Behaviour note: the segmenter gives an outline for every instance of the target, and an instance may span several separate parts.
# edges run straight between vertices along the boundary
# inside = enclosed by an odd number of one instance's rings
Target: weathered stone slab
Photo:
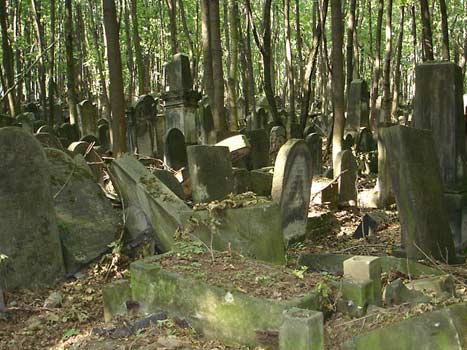
[[[182,184],[179,182],[173,173],[167,170],[159,169],[155,169],[152,173],[162,182],[174,193],[181,199],[184,200],[185,196]]]
[[[98,136],[97,122],[98,118],[98,112],[97,108],[93,103],[88,100],[82,100],[78,105],[79,126],[81,135],[85,135],[92,134],[90,135]]]
[[[269,155],[270,159],[269,160],[270,164],[274,165],[277,155],[281,147],[286,143],[287,139],[286,129],[284,127],[280,126],[276,126],[271,129],[270,134],[270,140]]]
[[[357,132],[359,131],[361,127],[369,127],[369,97],[368,84],[363,80],[358,79],[351,82],[349,89],[349,96],[347,105],[347,109],[346,130]]]
[[[120,218],[118,212],[112,208],[112,204],[106,197],[97,183],[93,174],[83,157],[78,156],[73,159],[63,152],[59,150],[49,148],[45,150],[50,164],[51,178],[51,192],[54,197],[58,228],[63,247],[63,252],[67,273],[74,273],[81,267],[90,262],[108,250],[108,245],[118,238]]]
[[[58,138],[53,134],[45,133],[46,132],[41,132],[36,134],[35,135],[36,139],[45,147],[58,148],[56,149],[64,150],[64,148],[62,144]]]
[[[322,148],[322,138],[316,133],[312,133],[307,135],[305,139],[311,155],[312,160],[313,174],[314,176],[323,174]]]
[[[155,136],[155,122],[157,111],[156,101],[154,99],[151,95],[143,95],[134,103],[132,111],[134,116],[133,119],[135,124],[134,127],[134,147],[139,155],[152,157],[154,154],[156,145]]]
[[[387,152],[393,188],[396,198],[401,225],[402,244],[409,258],[420,258],[424,256],[423,252],[442,260],[455,258],[454,243],[449,225],[437,155],[432,135],[430,131],[400,126],[395,126],[387,128],[381,128],[380,133]]]
[[[234,194],[238,194],[246,192],[250,189],[251,185],[250,173],[249,173],[247,169],[241,168],[233,168],[233,192]]]
[[[164,147],[164,155],[165,163],[170,167],[175,170],[179,170],[183,168],[187,167],[187,153],[184,134],[178,129],[174,128],[169,130],[165,136]]]
[[[228,147],[200,145],[195,146],[190,146],[187,148],[188,164],[193,193],[193,200],[198,203],[224,199],[228,194],[233,192],[233,179],[232,166],[229,151]]]
[[[163,251],[171,250],[173,242],[173,236],[178,228],[183,225],[180,213],[190,211],[189,207],[179,198],[164,184],[138,161],[137,159],[129,155],[125,155],[113,161],[111,171],[114,184],[122,196],[126,206],[133,205],[141,208],[150,221],[154,229],[159,247]]]
[[[322,313],[309,310],[297,309],[290,309],[285,312],[284,321],[280,329],[279,336],[279,350],[325,350],[324,343],[323,315]]]
[[[375,350],[412,349],[441,350],[447,349],[454,350],[461,350],[466,348],[467,342],[467,304],[459,304],[447,308],[417,316],[383,328],[356,337],[342,346],[340,350],[366,350],[370,349]]]
[[[278,203],[281,209],[283,231],[285,240],[288,241],[299,238],[305,234],[310,200],[310,194],[313,174],[312,171],[311,156],[304,140],[291,139],[280,150],[275,164],[272,188],[272,198],[274,202]]]
[[[339,198],[339,203],[348,203],[356,206],[357,200],[357,193],[356,184],[358,168],[355,158],[351,150],[345,150],[338,153],[336,160],[336,167],[335,172],[336,176],[341,174],[338,180]]]
[[[174,55],[172,61],[166,64],[165,68],[167,80],[167,86],[170,92],[181,92],[188,91],[192,90],[193,81],[191,73],[189,57],[184,54],[179,53]]]
[[[208,245],[212,244],[214,250],[225,251],[231,249],[245,256],[277,264],[285,264],[285,250],[281,224],[280,211],[278,205],[266,200],[261,200],[255,204],[240,208],[232,208],[215,210],[211,211],[205,210],[195,210],[185,228],[187,230],[199,238]],[[215,226],[211,225],[213,221],[216,222]]]
[[[26,288],[52,284],[58,278],[62,277],[64,273],[64,268],[61,248],[51,193],[49,166],[43,149],[38,141],[32,135],[18,128],[12,127],[0,128],[0,211],[1,215],[0,226],[0,253],[8,257],[8,267],[4,277],[4,285],[6,289]]]
[[[251,146],[250,154],[246,157],[247,169],[252,170],[257,169],[265,167],[269,165],[269,137],[267,131],[263,129],[254,130],[248,131],[245,134]]]
[[[272,187],[273,179],[273,174],[268,171],[260,169],[250,171],[250,189],[255,193],[260,196],[264,196],[268,197],[271,196]]]

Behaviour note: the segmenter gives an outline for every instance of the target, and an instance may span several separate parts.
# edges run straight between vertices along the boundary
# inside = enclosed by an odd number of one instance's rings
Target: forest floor
[[[31,291],[25,290],[13,293],[6,293],[7,312],[0,315],[0,349],[120,349],[130,350],[143,349],[147,350],[156,349],[252,349],[243,346],[227,345],[207,340],[198,335],[183,319],[168,318],[135,332],[130,331],[130,325],[135,324],[136,316],[115,319],[111,324],[104,322],[102,287],[113,280],[129,277],[129,258],[114,250],[71,279],[57,284],[54,288]],[[362,212],[354,208],[331,209],[338,223],[334,229],[311,240],[294,245],[288,252],[288,266],[280,269],[270,269],[267,265],[246,260],[231,252],[212,253],[201,250],[187,254],[172,254],[160,262],[163,266],[185,273],[194,274],[212,284],[229,285],[237,291],[271,299],[284,299],[322,286],[322,282],[339,280],[340,276],[306,271],[297,265],[297,257],[302,253],[341,253],[357,255],[390,255],[392,250],[399,242],[400,228],[396,211],[388,212],[389,221],[384,224],[375,236],[364,239],[353,239],[351,235],[360,221]],[[460,266],[438,265],[434,267],[455,275],[457,297],[442,301],[416,305],[404,304],[378,310],[356,320],[336,311],[333,303],[328,304],[331,311],[325,323],[325,343],[328,350],[334,349],[351,337],[388,324],[451,304],[467,301],[467,263]],[[44,303],[53,292],[58,292],[64,297],[60,307],[45,307]],[[383,276],[386,283],[398,278],[409,278],[400,274]],[[317,207],[316,210],[329,211],[327,207]],[[204,269],[213,273],[201,275]]]

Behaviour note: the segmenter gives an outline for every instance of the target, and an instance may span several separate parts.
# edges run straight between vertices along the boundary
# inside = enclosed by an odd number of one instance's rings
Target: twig
[[[344,174],[349,171],[349,169],[345,169],[330,182],[311,198],[311,201],[313,201],[316,196],[323,191],[328,188],[333,184],[337,182],[340,177]]]

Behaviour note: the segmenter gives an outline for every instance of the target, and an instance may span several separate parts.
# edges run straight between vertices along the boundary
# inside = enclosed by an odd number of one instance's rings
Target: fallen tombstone
[[[161,169],[155,169],[152,173],[162,182],[174,193],[181,199],[183,200],[185,199],[185,195],[182,184],[180,183],[173,173],[167,170]]]
[[[446,298],[455,297],[456,293],[454,281],[453,277],[450,275],[441,275],[439,276],[433,276],[417,279],[413,279],[407,284],[407,288],[422,292],[426,294],[430,294],[435,296],[438,298]]]
[[[357,228],[353,233],[352,238],[357,239],[365,238],[374,235],[377,231],[381,224],[389,220],[388,216],[382,211],[378,212],[373,212],[364,214]]]
[[[62,244],[65,263],[67,272],[71,274],[77,271],[84,265],[90,262],[109,249],[108,245],[117,239],[116,235],[120,221],[118,213],[114,210],[97,183],[91,170],[82,156],[78,156],[73,159],[60,150],[50,148],[45,150],[50,164],[51,180],[51,193],[54,198],[58,227]]]
[[[132,257],[146,257],[154,254],[156,250],[161,250],[159,242],[156,242],[156,237],[154,229],[142,209],[136,206],[131,206],[125,209],[125,228],[124,241],[129,251],[129,255]]]
[[[305,234],[310,200],[310,195],[312,180],[312,170],[311,157],[306,143],[302,140],[293,139],[286,142],[280,150],[275,163],[272,187],[272,198],[274,202],[278,203],[281,209],[282,223],[284,238],[286,242],[297,240]]]
[[[421,292],[415,290],[411,290],[405,286],[401,279],[396,279],[385,286],[383,294],[383,299],[386,306],[398,305],[407,303],[413,305],[421,303],[427,303],[431,300]]]
[[[48,133],[44,132],[40,132],[34,135],[39,142],[45,147],[49,147],[56,148],[61,150],[65,150],[62,144],[58,138],[53,134]]]
[[[198,278],[183,274],[184,269],[178,269],[176,265],[169,267],[170,260],[164,264],[164,259],[170,259],[169,255],[160,258],[156,257],[132,263],[130,267],[131,271],[130,293],[133,301],[138,303],[140,313],[145,314],[155,312],[161,309],[166,310],[170,316],[183,316],[193,328],[208,338],[229,342],[234,342],[251,346],[260,346],[264,340],[264,335],[268,333],[268,344],[278,346],[278,338],[279,330],[284,321],[284,311],[294,308],[306,308],[315,311],[319,306],[318,295],[312,292],[301,295],[283,295],[281,300],[270,298],[261,298],[233,290],[228,287],[220,287],[204,282],[202,278]],[[313,331],[319,334],[323,323],[317,322]],[[122,305],[122,299],[118,297],[118,303]],[[107,303],[108,311],[112,307]],[[320,314],[317,310],[311,314]],[[112,289],[112,284],[105,288]]]
[[[336,164],[335,175],[341,175],[338,179],[339,203],[344,203],[352,205],[357,205],[357,191],[356,187],[357,175],[358,170],[356,161],[351,150],[345,150],[338,153],[336,160]]]
[[[135,157],[129,155],[125,155],[114,160],[111,166],[111,174],[113,182],[122,198],[126,207],[133,205],[141,208],[149,220],[155,232],[156,237],[162,251],[168,251],[172,249],[173,237],[178,228],[183,225],[180,213],[189,211],[189,207],[161,181],[140,163]]]
[[[280,328],[279,337],[279,350],[324,350],[324,339],[323,318],[323,314],[308,310],[293,308],[285,312],[284,321]]]
[[[51,284],[64,275],[64,269],[62,253],[55,215],[50,180],[50,169],[43,149],[39,142],[30,134],[16,127],[5,127],[0,130],[0,211],[2,219],[0,221],[0,252],[8,258],[8,267],[3,276],[3,283],[6,291],[23,287],[28,288]]]
[[[467,320],[465,316],[467,313],[467,303],[455,305],[408,319],[392,325],[369,332],[369,333],[357,336],[340,347],[340,350],[388,350],[399,349],[454,350],[461,350],[465,349],[467,337]]]
[[[240,134],[229,137],[225,139],[220,142],[216,143],[216,146],[221,146],[228,147],[230,152],[232,164],[238,161],[246,156],[250,153],[250,145],[245,135]]]
[[[208,205],[197,206],[186,221],[183,231],[202,240],[205,244],[218,251],[225,251],[230,249],[241,254],[252,258],[279,264],[285,264],[285,249],[281,224],[280,211],[277,204],[262,198],[257,198],[249,193],[232,197],[220,203],[213,202]]]
[[[439,165],[432,135],[430,131],[401,126],[394,126],[386,128],[380,128],[380,133],[387,153],[393,189],[396,199],[401,225],[401,236],[402,246],[409,259],[423,258],[427,255],[446,261],[454,261],[456,257],[453,238],[450,229],[444,196]]]

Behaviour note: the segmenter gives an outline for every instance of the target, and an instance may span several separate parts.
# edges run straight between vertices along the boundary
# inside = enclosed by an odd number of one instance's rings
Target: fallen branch
[[[345,169],[338,175],[329,183],[313,196],[310,201],[313,201],[316,196],[323,191],[328,188],[332,185],[337,182],[340,177],[344,174],[349,171],[349,169]]]

